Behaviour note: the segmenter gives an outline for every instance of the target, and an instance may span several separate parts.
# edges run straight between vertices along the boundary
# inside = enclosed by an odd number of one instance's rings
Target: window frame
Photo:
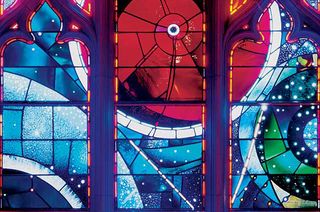
[[[258,39],[254,26],[260,14],[258,4],[265,5],[269,0],[251,1],[238,10],[235,14],[229,16],[229,1],[223,0],[207,0],[206,5],[206,38],[207,76],[206,80],[207,88],[207,95],[206,152],[206,190],[205,205],[206,211],[229,211],[229,196],[230,184],[226,183],[229,178],[229,146],[228,142],[229,110],[229,95],[228,91],[229,75],[228,69],[229,53],[232,47],[233,43],[244,38]],[[69,12],[73,15],[66,15],[75,19],[87,36],[83,36],[80,32],[68,32],[63,36],[80,38],[90,50],[92,71],[91,78],[91,172],[91,186],[90,211],[109,211],[115,209],[114,200],[115,189],[114,163],[114,90],[114,60],[115,56],[114,41],[114,0],[96,0],[92,2],[92,20],[78,14],[75,9],[65,4],[65,0],[56,0],[53,4],[58,10],[62,9],[65,13],[63,17]],[[303,21],[307,21],[312,29],[320,25],[320,16],[310,8],[306,8],[301,0],[292,0],[296,7],[287,5],[291,14]],[[13,11],[8,12],[5,16],[0,17],[0,44],[16,33],[4,33],[10,26],[16,15],[26,15],[22,4]],[[296,32],[300,35],[307,35],[320,44],[320,36],[314,33]],[[242,31],[241,27],[248,23],[252,30]],[[36,0],[31,4],[38,4],[41,0]],[[214,170],[223,170],[218,173]],[[80,212],[89,210],[76,210]],[[24,27],[23,22],[19,27]]]

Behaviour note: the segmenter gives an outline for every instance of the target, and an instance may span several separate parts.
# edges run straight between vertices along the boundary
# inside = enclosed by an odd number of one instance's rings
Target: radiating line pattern
[[[204,140],[205,100],[205,51],[204,44],[205,38],[204,1],[184,0],[183,5],[178,1],[158,0],[146,2],[142,0],[116,1],[116,27],[117,31],[115,35],[116,51],[116,74],[115,111],[116,129],[115,133],[116,153],[116,207],[120,209],[159,210],[163,211],[176,210],[188,211],[193,210],[204,210],[204,177],[205,173],[203,151],[205,151]]]

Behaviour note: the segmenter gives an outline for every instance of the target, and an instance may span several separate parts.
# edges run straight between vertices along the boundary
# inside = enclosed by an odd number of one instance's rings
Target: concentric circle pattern
[[[319,116],[318,77],[319,49],[317,44],[307,37],[299,37],[291,40],[291,34],[295,23],[285,6],[281,5],[278,0],[272,0],[260,17],[257,24],[261,37],[261,42],[255,42],[251,40],[242,40],[234,48],[231,54],[231,73],[232,122],[232,208],[267,210],[271,209],[280,210],[285,209],[318,208],[319,191],[318,172],[318,124]]]
[[[116,77],[118,81],[119,98],[116,104],[117,114],[117,136],[116,140],[117,168],[117,208],[123,209],[154,210],[168,211],[175,210],[204,210],[203,191],[204,182],[203,155],[204,148],[203,143],[204,127],[203,129],[205,91],[204,80],[205,76],[204,59],[204,33],[203,0],[154,0],[150,1],[140,0],[118,1],[117,43],[116,48],[117,58]]]
[[[202,11],[193,0],[184,0],[182,5],[180,1],[153,1],[147,4],[141,0],[132,0],[119,15],[118,28],[118,34],[119,38],[118,47],[118,55],[119,67],[118,76],[120,83],[120,100],[129,101],[145,101],[149,100],[158,101],[203,101],[202,84],[204,73],[202,69],[203,63],[203,16]]]

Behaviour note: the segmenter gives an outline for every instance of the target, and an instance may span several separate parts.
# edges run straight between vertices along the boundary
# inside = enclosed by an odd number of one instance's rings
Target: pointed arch
[[[266,5],[263,9],[262,14],[244,29],[242,34],[233,40],[233,46],[229,54],[229,80],[230,122],[229,126],[230,152],[229,186],[230,207],[244,210],[265,209],[285,209],[318,208],[317,178],[318,161],[317,136],[318,96],[318,61],[319,49],[316,37],[313,32],[300,32],[306,20],[304,16],[299,16],[292,3],[274,0],[265,1]],[[311,124],[313,130],[311,135],[310,129]],[[290,183],[297,186],[286,186]],[[257,27],[257,32],[253,27]]]
[[[81,39],[88,41],[85,34],[74,32],[67,33],[73,18],[61,16],[59,12],[60,7],[55,8],[50,1],[42,0],[34,8],[33,12],[21,17],[14,28],[10,28],[8,33],[1,37],[3,43],[1,50],[1,76],[3,80],[1,86],[1,103],[2,131],[1,139],[2,153],[7,156],[2,158],[2,189],[4,194],[2,198],[2,207],[8,209],[12,208],[27,209],[37,208],[68,209],[89,208],[90,184],[90,127],[89,123],[90,99],[90,80],[91,68],[90,51]],[[48,175],[44,173],[29,173],[18,168],[30,164],[30,160],[34,161],[35,167],[42,166],[41,170],[49,170]],[[62,181],[65,185],[62,193],[55,193],[55,201],[43,196],[52,188],[58,188]],[[15,185],[11,184],[13,179],[20,182]],[[29,177],[31,181],[23,181]],[[13,158],[22,158],[16,160],[12,161]],[[68,204],[63,202],[67,200]]]
[[[149,5],[140,0],[131,1],[116,1],[116,31],[115,40],[116,44],[115,77],[116,82],[115,103],[116,122],[115,131],[116,155],[116,209],[133,209],[146,210],[155,209],[163,211],[170,210],[204,210],[205,183],[204,179],[205,171],[204,157],[205,149],[204,129],[205,125],[205,24],[204,1],[185,1],[182,6],[179,1],[151,1]]]

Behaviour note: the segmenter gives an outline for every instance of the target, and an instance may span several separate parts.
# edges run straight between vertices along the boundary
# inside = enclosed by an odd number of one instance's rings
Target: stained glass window
[[[231,53],[230,68],[230,91],[231,110],[230,131],[231,165],[230,176],[232,188],[230,196],[232,208],[248,210],[253,209],[299,209],[304,208],[315,209],[319,207],[318,202],[319,197],[318,188],[318,128],[319,108],[318,103],[319,99],[318,90],[318,45],[306,36],[291,40],[290,35],[295,23],[288,10],[277,1],[270,1],[270,3],[259,18],[257,27],[262,39],[258,42],[250,40],[242,40],[235,45]]]
[[[204,176],[205,172],[203,154],[205,148],[204,143],[205,92],[204,45],[204,2],[188,0],[184,1],[176,1],[154,0],[146,2],[142,0],[116,1],[117,24],[116,43],[116,130],[115,134],[116,166],[116,208],[121,209],[128,209],[189,210],[204,210],[203,196],[205,192],[204,185]]]
[[[88,207],[89,174],[89,139],[88,128],[90,95],[89,90],[88,76],[90,72],[89,52],[84,44],[77,40],[59,40],[59,35],[64,27],[61,15],[45,0],[32,14],[27,24],[31,40],[25,40],[21,38],[11,38],[2,49],[1,60],[1,110],[2,114],[1,119],[2,125],[1,150],[2,166],[1,179],[1,208],[7,209],[20,208],[36,208],[75,209]]]

